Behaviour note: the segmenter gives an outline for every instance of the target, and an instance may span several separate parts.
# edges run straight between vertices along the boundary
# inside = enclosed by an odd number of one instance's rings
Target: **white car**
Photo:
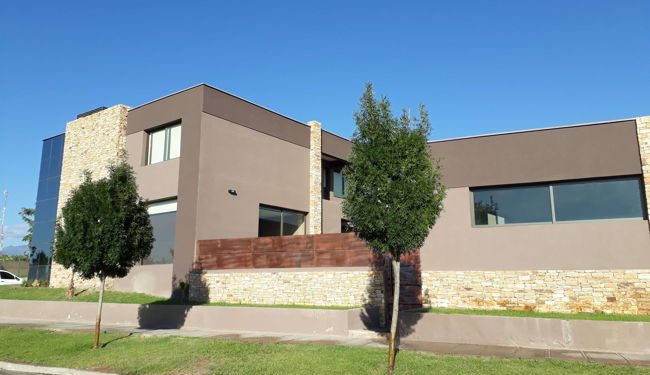
[[[21,285],[23,281],[22,279],[5,270],[0,270],[0,286],[7,285]]]

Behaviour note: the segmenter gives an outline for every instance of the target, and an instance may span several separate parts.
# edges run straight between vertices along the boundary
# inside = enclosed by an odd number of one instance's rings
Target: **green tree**
[[[150,254],[153,243],[152,229],[144,200],[138,195],[136,182],[131,167],[124,162],[109,167],[109,177],[92,181],[90,173],[86,172],[84,182],[74,190],[63,208],[56,228],[54,257],[55,261],[79,274],[84,279],[98,278],[100,282],[100,289],[93,347],[98,349],[104,288],[106,277],[117,278],[126,276],[130,269]]]
[[[430,130],[428,115],[424,107],[420,106],[419,119],[413,119],[405,110],[400,117],[393,117],[388,98],[376,99],[372,87],[369,83],[360,101],[360,110],[354,115],[357,127],[352,140],[353,146],[348,166],[344,170],[347,186],[346,196],[343,205],[343,213],[350,221],[353,229],[359,238],[363,239],[373,251],[383,256],[390,255],[394,279],[393,307],[390,331],[388,366],[389,373],[394,370],[400,287],[400,257],[421,247],[440,214],[446,188],[442,185],[439,163],[431,157],[427,141]]]
[[[26,235],[22,239],[22,241],[27,243],[29,249],[32,250],[33,227],[34,223],[35,208],[24,208],[24,207],[20,210],[19,214],[24,222],[28,225],[28,229]]]

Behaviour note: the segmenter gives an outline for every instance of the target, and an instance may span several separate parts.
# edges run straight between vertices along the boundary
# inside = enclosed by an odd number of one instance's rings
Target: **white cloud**
[[[4,230],[4,245],[7,246],[16,245],[20,245],[24,244],[22,238],[26,235],[29,226],[25,223],[19,223],[13,224],[5,225]]]

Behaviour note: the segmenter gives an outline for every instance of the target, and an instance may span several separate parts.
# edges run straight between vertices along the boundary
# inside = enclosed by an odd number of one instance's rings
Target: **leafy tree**
[[[346,197],[343,203],[343,212],[350,221],[357,236],[365,241],[373,251],[382,255],[390,255],[394,279],[393,309],[391,323],[388,364],[389,373],[394,370],[400,287],[400,257],[421,247],[442,210],[442,202],[445,195],[445,188],[442,184],[439,163],[431,158],[427,140],[430,130],[428,115],[424,107],[420,106],[420,119],[413,119],[405,110],[400,117],[393,117],[388,98],[376,99],[372,87],[369,83],[360,101],[360,109],[355,115],[357,128],[353,137],[353,146],[348,166],[344,170],[347,185]]]
[[[150,254],[153,243],[152,228],[144,201],[138,194],[136,182],[131,167],[124,162],[110,167],[109,177],[93,181],[87,171],[83,183],[75,189],[63,208],[56,228],[54,260],[75,272],[85,279],[99,278],[100,282],[100,290],[93,348],[98,348],[104,288],[106,277],[118,278],[126,276],[131,268]]]
[[[19,213],[23,221],[28,225],[28,229],[26,235],[22,239],[23,242],[26,242],[31,251],[32,246],[33,230],[35,210],[34,208],[25,208],[23,207]]]

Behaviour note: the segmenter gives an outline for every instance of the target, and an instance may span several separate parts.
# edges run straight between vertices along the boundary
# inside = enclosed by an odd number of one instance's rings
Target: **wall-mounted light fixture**
[[[228,192],[230,195],[237,196],[237,191],[234,189],[228,189]]]

